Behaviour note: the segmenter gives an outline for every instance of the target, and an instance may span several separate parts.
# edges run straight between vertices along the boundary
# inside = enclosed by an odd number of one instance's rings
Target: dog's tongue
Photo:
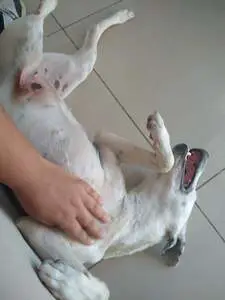
[[[187,157],[185,170],[184,183],[184,184],[187,188],[191,183],[193,179],[196,172],[196,170],[201,159],[201,155],[199,151],[191,150],[189,153],[188,157]]]

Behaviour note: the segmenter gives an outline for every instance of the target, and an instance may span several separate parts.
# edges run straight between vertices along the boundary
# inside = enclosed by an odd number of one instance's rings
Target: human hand
[[[34,172],[32,171],[28,179],[26,179],[25,184],[20,185],[14,189],[14,191],[25,211],[35,219],[49,226],[55,226],[61,229],[77,240],[84,244],[92,244],[92,237],[97,239],[102,237],[102,233],[96,223],[96,219],[106,223],[110,220],[108,216],[101,206],[101,200],[98,194],[85,182],[80,179],[69,174],[59,167],[43,159],[41,163],[38,164],[38,170]]]
[[[50,226],[57,226],[84,244],[91,244],[91,237],[96,238],[101,238],[101,232],[96,224],[96,219],[104,222],[108,222],[108,217],[101,207],[101,202],[100,198],[94,190],[87,184],[78,178],[74,177],[67,173],[61,168],[44,159],[40,155],[18,130],[1,105],[0,106],[0,141],[0,182],[8,186],[14,191],[23,207],[28,214],[37,220]]]

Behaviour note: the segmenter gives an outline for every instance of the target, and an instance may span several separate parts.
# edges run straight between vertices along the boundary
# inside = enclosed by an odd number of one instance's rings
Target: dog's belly
[[[85,70],[85,65],[82,65],[82,63],[79,63],[79,59],[75,60],[68,55],[56,53],[44,53],[42,59],[37,67],[33,68],[31,72],[26,76],[26,84],[30,86],[32,82],[37,82],[43,87],[53,91],[59,99],[63,99],[70,94],[72,90],[76,88],[87,76],[89,74]]]
[[[47,106],[43,105],[27,104],[24,108],[18,109],[16,114],[13,118],[17,126],[26,137],[42,155],[44,157],[50,161],[59,165],[71,173],[76,175],[83,179],[93,186],[98,191],[100,191],[103,185],[104,179],[104,171],[101,165],[98,153],[97,152],[88,138],[82,127],[74,118],[69,111],[64,112],[58,104]]]
[[[76,268],[78,264],[82,265],[84,264],[93,265],[102,259],[107,249],[120,238],[121,234],[126,231],[129,224],[129,214],[124,213],[123,199],[114,198],[120,196],[124,193],[124,190],[119,191],[111,191],[108,186],[104,186],[102,190],[102,194],[104,202],[104,207],[109,213],[111,217],[111,221],[107,224],[101,224],[99,221],[98,226],[104,231],[104,239],[95,241],[91,246],[83,245],[71,239],[61,231],[46,227],[46,226],[39,223],[28,217],[23,218],[19,221],[18,226],[24,236],[35,251],[43,259],[64,260]]]

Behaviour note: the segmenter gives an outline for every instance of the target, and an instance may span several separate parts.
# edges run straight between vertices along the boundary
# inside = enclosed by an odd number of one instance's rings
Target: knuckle
[[[106,215],[106,214],[103,209],[104,208],[102,208],[99,206],[95,206],[94,211],[93,209],[93,213],[97,216],[95,217],[102,218]]]
[[[87,228],[93,228],[95,226],[95,222],[94,218],[90,217],[89,217],[85,219],[84,222],[83,226]]]
[[[79,236],[81,240],[85,242],[89,241],[89,237],[85,231],[83,229],[80,233],[80,236]]]
[[[92,207],[90,207],[91,211],[95,213],[101,210],[100,207],[100,205],[98,203],[94,202],[93,203],[92,202],[90,206]]]
[[[73,233],[79,234],[82,230],[82,229],[77,222],[74,222],[71,226],[73,231],[75,232]]]
[[[94,190],[92,188],[90,191],[90,195],[94,198],[96,199],[100,198],[99,194]]]

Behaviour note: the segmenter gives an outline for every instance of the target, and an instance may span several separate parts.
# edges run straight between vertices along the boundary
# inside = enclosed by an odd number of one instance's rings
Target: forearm
[[[18,188],[20,185],[29,184],[29,180],[34,177],[34,172],[38,172],[39,162],[41,163],[43,159],[27,140],[26,140],[13,123],[1,105],[0,108],[0,171],[0,182],[5,184],[12,188]]]
[[[51,226],[57,226],[81,242],[88,245],[93,241],[89,238],[101,238],[102,234],[95,221],[96,217],[100,221],[105,223],[109,221],[109,217],[101,206],[101,201],[99,195],[86,183],[78,178],[72,176],[61,168],[49,162],[42,157],[23,136],[15,126],[1,106],[0,107],[0,183],[4,183],[14,190],[17,197],[24,209],[31,217],[44,224]]]

